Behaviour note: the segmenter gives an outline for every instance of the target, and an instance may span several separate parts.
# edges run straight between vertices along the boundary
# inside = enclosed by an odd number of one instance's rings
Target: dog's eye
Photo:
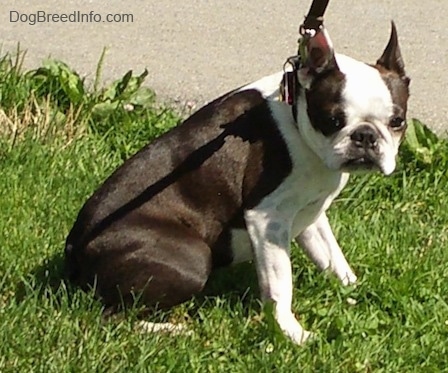
[[[331,132],[335,132],[341,129],[345,125],[344,116],[339,114],[337,115],[329,116],[327,119],[327,127],[333,131]]]
[[[341,128],[343,125],[343,118],[342,118],[338,116],[333,116],[329,118],[329,119],[333,127],[337,128]]]
[[[395,117],[391,119],[388,126],[394,130],[399,130],[403,128],[406,124],[404,118],[400,117]]]
[[[340,114],[330,115],[322,118],[324,119],[320,123],[319,127],[324,136],[329,136],[334,134],[340,130],[345,126],[345,118],[344,114]]]

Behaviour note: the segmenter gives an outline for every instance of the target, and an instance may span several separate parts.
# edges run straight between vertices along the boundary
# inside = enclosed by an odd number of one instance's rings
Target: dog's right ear
[[[308,30],[312,33],[316,33],[313,35],[308,35],[304,37],[299,48],[299,52],[301,56],[302,62],[301,67],[298,72],[298,78],[301,85],[306,88],[309,88],[314,78],[318,75],[329,70],[339,69],[336,60],[332,42],[326,29],[323,27],[318,30]]]
[[[380,66],[396,73],[404,81],[406,85],[409,85],[410,81],[409,77],[407,77],[403,60],[398,40],[397,30],[395,24],[392,20],[391,25],[391,32],[389,41],[381,57],[377,61],[377,66]]]

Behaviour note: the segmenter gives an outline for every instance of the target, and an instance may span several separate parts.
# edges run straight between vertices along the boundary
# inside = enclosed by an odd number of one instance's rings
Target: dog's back
[[[206,106],[180,125],[147,146],[123,164],[92,196],[83,207],[67,239],[66,248],[66,262],[70,280],[85,288],[94,285],[97,294],[107,304],[115,304],[123,301],[132,301],[132,292],[141,293],[144,303],[168,306],[181,302],[202,289],[212,268],[232,263],[232,254],[229,243],[231,229],[244,226],[243,211],[257,204],[261,198],[274,190],[288,174],[292,166],[284,141],[270,116],[268,105],[262,95],[256,90],[245,90],[227,95]]]

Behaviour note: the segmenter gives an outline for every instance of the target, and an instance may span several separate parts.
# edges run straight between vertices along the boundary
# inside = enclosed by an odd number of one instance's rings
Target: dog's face
[[[341,55],[334,55],[328,36],[324,30],[324,43],[318,40],[310,42],[308,46],[310,59],[303,70],[298,73],[300,82],[303,89],[298,101],[299,124],[301,133],[308,144],[330,169],[349,171],[378,169],[387,175],[395,170],[398,148],[406,128],[407,101],[409,96],[409,79],[405,73],[397,37],[395,26],[393,23],[389,42],[381,57],[375,65],[369,65]]]

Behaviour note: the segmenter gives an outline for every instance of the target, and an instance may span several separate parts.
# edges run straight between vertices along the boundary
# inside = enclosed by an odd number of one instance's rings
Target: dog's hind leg
[[[191,298],[202,290],[210,274],[212,265],[211,252],[209,246],[200,238],[181,226],[174,224],[167,226],[155,228],[144,225],[130,229],[120,229],[107,231],[87,245],[81,258],[83,277],[93,285],[96,293],[106,306],[117,307],[136,304],[163,309],[177,305]]]

